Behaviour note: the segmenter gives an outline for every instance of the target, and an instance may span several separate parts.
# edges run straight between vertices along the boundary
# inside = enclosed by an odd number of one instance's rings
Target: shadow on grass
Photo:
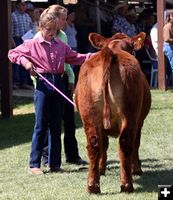
[[[139,193],[144,192],[157,192],[158,190],[158,185],[172,185],[173,183],[173,170],[154,170],[152,171],[144,171],[144,172],[143,176],[139,177],[138,179],[134,181],[136,183],[140,185],[138,186],[140,187],[136,188],[135,192]]]
[[[66,173],[72,174],[70,173],[75,173],[88,172],[88,166],[80,166],[74,169],[65,169],[62,173],[68,174]]]
[[[157,107],[159,106],[152,106],[151,110],[155,111],[160,110],[166,110],[173,109],[173,106],[167,105],[166,104],[164,105]]]
[[[141,160],[144,173],[142,176],[134,178],[134,182],[140,186],[134,190],[138,193],[145,192],[158,192],[158,185],[172,185],[173,183],[173,169],[164,169],[167,167],[171,168],[169,167],[171,166],[166,166],[160,162],[162,162],[162,161],[155,159],[144,159],[146,160]]]
[[[32,135],[34,120],[34,114],[25,114],[23,115],[19,115],[15,116],[11,119],[5,119],[0,121],[0,149],[8,148],[9,147],[18,145],[32,141],[31,140]]]
[[[14,116],[13,118],[9,119],[0,120],[0,149],[9,148],[9,147],[19,145],[24,143],[31,142],[32,135],[33,131],[34,121],[34,113],[30,114],[27,114]],[[81,120],[80,122],[80,117],[78,113],[75,114],[76,120],[76,128],[78,128],[82,127]],[[63,133],[63,125],[62,127],[62,135]]]
[[[32,135],[34,123],[34,113],[30,113],[32,114],[23,114],[14,116],[10,119],[6,119],[0,120],[0,149],[8,148],[9,147],[19,145],[24,143],[31,142]],[[21,97],[15,96],[13,99],[13,108],[17,109],[19,107],[23,105],[29,104],[33,103],[33,98],[31,97]],[[76,128],[81,128],[82,126],[81,118],[80,117],[78,112],[76,110],[75,112],[75,116]],[[63,125],[62,127],[62,133],[63,131]]]
[[[24,97],[17,96],[13,97],[13,108],[18,108],[20,106],[27,104],[33,103],[33,98],[31,97]]]

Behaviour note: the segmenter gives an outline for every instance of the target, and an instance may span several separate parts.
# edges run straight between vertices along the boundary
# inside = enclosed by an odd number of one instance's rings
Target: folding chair
[[[145,49],[148,56],[151,62],[151,74],[150,83],[150,87],[157,87],[158,83],[158,62],[157,58],[152,57],[150,53],[150,49],[146,47]]]

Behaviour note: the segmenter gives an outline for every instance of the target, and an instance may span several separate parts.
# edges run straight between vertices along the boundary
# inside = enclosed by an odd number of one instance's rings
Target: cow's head
[[[118,33],[114,34],[111,38],[106,38],[100,35],[101,34],[94,33],[90,33],[89,36],[89,41],[91,42],[92,46],[99,50],[105,47],[107,47],[113,50],[114,49],[121,49],[127,51],[131,53],[135,50],[138,50],[143,46],[146,35],[144,32],[142,32],[137,35],[132,37],[131,38],[127,36],[128,35],[122,33]]]

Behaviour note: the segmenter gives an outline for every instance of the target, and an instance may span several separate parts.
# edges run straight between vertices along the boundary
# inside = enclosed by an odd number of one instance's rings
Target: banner
[[[63,0],[63,3],[66,4],[77,4],[78,2],[78,0]]]

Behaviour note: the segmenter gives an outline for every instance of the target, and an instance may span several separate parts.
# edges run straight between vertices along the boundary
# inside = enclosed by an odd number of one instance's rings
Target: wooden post
[[[166,73],[165,60],[163,52],[163,34],[164,18],[165,2],[165,0],[157,0],[157,15],[158,31],[158,85],[159,89],[164,90],[166,90],[167,87],[166,82]]]
[[[99,5],[100,7],[100,1],[98,0],[96,0],[96,6],[97,4],[96,8],[96,12],[97,24],[97,33],[101,34],[101,23],[100,14],[100,10]]]
[[[11,1],[9,0],[1,0],[0,7],[0,11],[1,15],[0,20],[0,25],[1,29],[0,34],[0,64],[1,84],[1,106],[2,118],[8,118],[12,117],[12,69],[11,64],[8,58],[8,52],[11,47]]]

